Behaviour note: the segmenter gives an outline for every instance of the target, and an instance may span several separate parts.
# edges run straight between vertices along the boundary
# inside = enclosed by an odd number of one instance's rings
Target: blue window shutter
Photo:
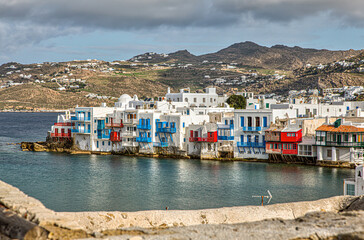
[[[241,121],[241,127],[244,127],[244,117],[240,117]]]
[[[263,117],[263,127],[267,127],[267,117]]]
[[[244,135],[241,135],[241,142],[244,142]]]
[[[97,148],[99,148],[99,142],[97,140]]]
[[[183,127],[185,127],[185,123],[183,121]]]

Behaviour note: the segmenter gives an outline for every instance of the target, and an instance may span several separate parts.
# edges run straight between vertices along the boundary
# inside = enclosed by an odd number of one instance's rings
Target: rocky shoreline
[[[23,151],[48,152],[53,152],[73,154],[84,154],[107,155],[118,155],[140,157],[166,158],[191,159],[187,156],[176,155],[170,154],[151,154],[131,153],[109,152],[103,152],[85,151],[75,148],[71,141],[59,142],[50,142],[47,141],[43,142],[23,142],[20,144]],[[355,169],[356,166],[355,163],[351,163],[342,161],[335,161],[337,162],[330,161],[317,161],[314,163],[308,163],[297,161],[278,161],[274,159],[248,159],[226,158],[217,158],[205,159],[202,160],[227,161],[237,161],[252,162],[273,163],[294,164],[316,166],[320,167],[339,168],[346,168]]]
[[[330,239],[334,236],[349,236],[359,236],[363,239],[364,231],[364,197],[341,196],[313,201],[278,204],[263,206],[250,206],[195,210],[161,210],[130,212],[56,212],[47,208],[38,200],[28,196],[16,188],[0,180],[0,239],[16,238],[25,239],[65,239],[96,238],[121,239],[130,239],[136,235],[142,239],[220,239],[224,237],[239,239],[243,238],[278,239],[308,239],[312,236],[317,236],[310,239]]]

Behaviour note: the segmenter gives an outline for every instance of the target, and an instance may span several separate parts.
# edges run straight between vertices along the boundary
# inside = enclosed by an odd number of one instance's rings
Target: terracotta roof
[[[335,128],[334,125],[326,125],[324,124],[317,128],[316,131],[334,132],[364,132],[364,128],[359,128],[354,126],[348,125],[340,125],[339,127]]]

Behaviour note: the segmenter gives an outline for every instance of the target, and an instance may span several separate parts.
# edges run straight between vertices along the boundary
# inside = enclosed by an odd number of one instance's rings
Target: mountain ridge
[[[314,65],[319,64],[325,64],[336,60],[354,56],[364,52],[364,49],[358,50],[348,49],[350,50],[332,50],[324,49],[304,48],[297,46],[291,47],[280,44],[277,44],[270,47],[262,46],[256,43],[249,41],[244,41],[246,42],[235,43],[216,52],[199,55],[194,55],[186,50],[180,50],[166,55],[168,56],[161,58],[144,59],[148,62],[159,63],[164,61],[185,62],[189,61],[193,63],[205,61],[215,61],[229,63],[234,62],[242,65],[272,69],[292,70],[303,67],[308,64]],[[143,55],[138,55],[129,60],[132,60]]]

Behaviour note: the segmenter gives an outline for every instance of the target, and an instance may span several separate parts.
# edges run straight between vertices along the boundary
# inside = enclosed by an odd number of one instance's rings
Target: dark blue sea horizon
[[[354,170],[295,165],[239,162],[228,162],[180,159],[159,159],[113,155],[102,156],[98,155],[72,155],[60,153],[34,152],[22,152],[19,145],[13,145],[24,141],[44,141],[51,126],[56,120],[58,113],[0,113],[0,179],[18,188],[27,194],[38,199],[48,208],[57,211],[128,211],[165,209],[168,205],[169,209],[199,209],[251,205],[260,205],[260,199],[251,196],[266,194],[268,189],[272,193],[273,198],[270,204],[298,201],[314,200],[343,194],[343,179],[351,177]]]

